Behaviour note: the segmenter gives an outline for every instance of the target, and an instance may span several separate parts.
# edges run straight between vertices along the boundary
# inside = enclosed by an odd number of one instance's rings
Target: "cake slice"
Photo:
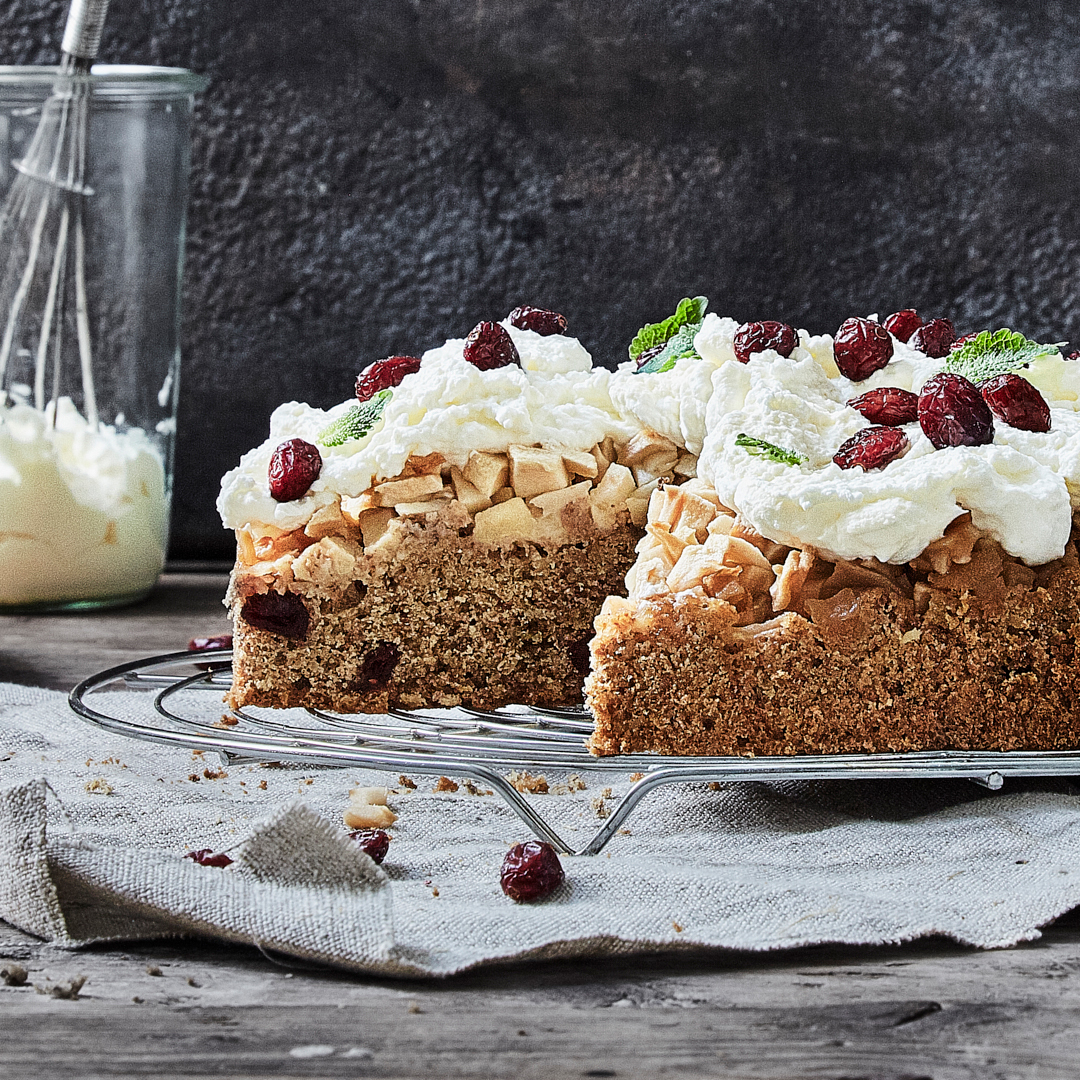
[[[1075,648],[1080,626],[1080,567],[1072,515],[1080,500],[1080,367],[1053,347],[1041,346],[1007,330],[973,335],[950,352],[956,334],[939,326],[905,341],[895,315],[888,320],[848,320],[832,342],[832,357],[763,348],[716,366],[696,481],[654,494],[626,596],[609,598],[596,621],[587,699],[597,722],[589,747],[597,754],[655,751],[663,754],[764,755],[960,749],[1041,750],[1080,748],[1080,681]]]
[[[645,521],[649,497],[661,479],[676,481],[682,447],[620,414],[609,398],[610,371],[594,368],[587,350],[565,332],[565,319],[551,312],[520,308],[502,323],[482,323],[465,339],[452,340],[419,358],[393,357],[369,367],[358,379],[357,398],[325,411],[291,402],[273,413],[270,437],[224,478],[219,506],[224,523],[237,531],[238,554],[227,600],[234,622],[232,706],[311,707],[347,712],[464,704],[488,708],[515,702],[544,706],[580,704],[593,619],[607,595],[619,592]]]

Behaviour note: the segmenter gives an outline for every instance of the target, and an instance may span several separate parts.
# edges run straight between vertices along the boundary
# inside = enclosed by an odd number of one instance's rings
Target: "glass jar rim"
[[[89,77],[94,94],[140,98],[185,97],[205,90],[211,81],[208,77],[183,68],[134,65],[94,64]],[[59,66],[18,66],[0,65],[0,92],[23,89],[30,93],[51,89],[60,75]]]

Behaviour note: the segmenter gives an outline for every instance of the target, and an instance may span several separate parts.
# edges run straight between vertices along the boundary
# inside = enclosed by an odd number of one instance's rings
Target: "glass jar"
[[[0,222],[0,611],[81,609],[125,604],[147,595],[163,567],[167,548],[178,388],[181,284],[193,104],[208,80],[182,69],[96,65],[90,75],[60,79],[56,68],[0,67],[0,192],[6,218]]]

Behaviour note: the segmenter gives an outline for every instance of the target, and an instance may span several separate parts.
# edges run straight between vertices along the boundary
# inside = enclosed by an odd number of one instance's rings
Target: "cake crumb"
[[[574,792],[586,790],[586,785],[578,774],[570,774],[565,781],[557,783],[551,787],[551,793],[558,795],[569,794]]]
[[[433,788],[433,792],[456,792],[459,788],[458,784],[446,776],[440,776],[435,784]]]
[[[202,775],[205,779],[213,780],[227,778],[228,774],[224,769],[212,769],[208,767],[203,770]]]
[[[0,978],[6,986],[18,987],[26,984],[28,977],[28,972],[26,968],[19,964],[15,963],[10,963],[0,969]]]
[[[237,718],[228,714],[223,714],[220,719],[213,726],[220,728],[226,728],[238,725],[239,722]]]
[[[493,791],[488,789],[481,789],[470,780],[464,780],[464,788],[468,794],[476,796],[489,796],[493,795]]]
[[[713,791],[717,791],[721,790],[721,782],[713,781],[708,783],[708,788]]]
[[[35,991],[39,994],[63,1000],[75,1000],[79,998],[81,989],[87,980],[86,976],[80,975],[69,980],[68,982],[42,986],[35,984]]]
[[[399,776],[399,783],[404,787],[411,790],[415,790],[417,788],[417,784],[410,778],[403,774]]]
[[[598,817],[603,819],[610,815],[610,810],[607,806],[603,796],[596,796],[591,801],[591,807]]]
[[[188,775],[188,780],[194,782],[199,782],[201,778],[198,773],[193,773]]]
[[[432,893],[433,897],[438,898],[440,894],[438,887],[432,887]]]
[[[267,790],[267,781],[264,779],[259,781],[258,786],[259,790]]]
[[[83,788],[87,793],[94,794],[109,795],[114,792],[114,788],[103,778],[99,777],[86,783]]]
[[[684,931],[684,927],[676,921],[672,921],[672,926],[676,933],[681,933]]]
[[[631,782],[635,782],[639,781],[644,778],[645,773],[639,772],[634,772],[630,774],[629,778]]]
[[[154,977],[162,977],[163,973],[160,967],[156,965],[148,965],[145,970],[147,975]]]
[[[545,776],[541,774],[535,776],[524,770],[508,772],[506,778],[519,793],[544,794],[549,793],[549,786]]]

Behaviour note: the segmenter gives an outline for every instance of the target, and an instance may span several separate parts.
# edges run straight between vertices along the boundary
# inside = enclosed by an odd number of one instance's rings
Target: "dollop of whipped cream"
[[[325,428],[357,403],[352,398],[326,411],[293,401],[281,406],[271,415],[269,439],[243,456],[238,467],[225,474],[217,504],[224,526],[235,529],[254,524],[289,530],[302,526],[314,511],[341,496],[357,496],[379,480],[399,475],[410,457],[439,453],[452,465],[464,466],[472,450],[504,451],[513,443],[585,451],[609,435],[625,440],[638,428],[619,413],[610,398],[611,371],[593,367],[591,355],[576,338],[562,335],[542,335],[504,323],[520,355],[521,368],[514,364],[482,372],[463,358],[464,339],[453,339],[422,354],[420,371],[406,376],[394,392],[378,424],[365,437],[330,448],[318,445],[324,463],[319,477],[301,500],[279,503],[269,495],[267,472],[273,449],[291,437],[314,443]]]
[[[701,454],[706,430],[706,408],[712,393],[712,378],[717,370],[730,363],[738,364],[734,350],[734,337],[740,325],[736,320],[707,313],[694,340],[694,346],[699,356],[680,359],[672,369],[663,372],[637,373],[635,360],[620,365],[611,383],[611,397],[616,406],[628,420],[659,432],[694,454]],[[832,338],[827,336],[816,337],[799,330],[799,341],[791,356],[798,359],[811,357],[831,376],[840,376],[832,357]],[[769,349],[762,356],[778,358],[778,354]]]
[[[24,403],[0,409],[0,605],[20,605],[131,596],[151,588],[164,563],[168,526],[168,501],[162,457],[150,440],[139,428],[121,432],[108,425],[90,426],[69,398],[61,398],[56,408],[41,412]]]
[[[902,563],[915,558],[960,514],[970,510],[973,524],[997,540],[1007,552],[1034,566],[1061,557],[1071,532],[1073,507],[1080,507],[1080,369],[1061,359],[1041,360],[1024,373],[1044,394],[1051,408],[1051,430],[1044,434],[1018,430],[996,419],[993,444],[935,450],[917,423],[904,426],[912,447],[903,457],[878,470],[840,469],[831,459],[841,443],[870,423],[845,402],[876,387],[895,386],[917,392],[928,378],[943,365],[894,339],[894,359],[868,379],[855,384],[828,370],[823,348],[797,349],[788,360],[770,352],[754,356],[747,365],[725,363],[715,370],[706,416],[707,431],[697,473],[713,484],[722,502],[741,513],[763,536],[793,546],[810,545],[836,557]],[[740,432],[796,452],[807,460],[797,467],[779,464],[734,445]]]

